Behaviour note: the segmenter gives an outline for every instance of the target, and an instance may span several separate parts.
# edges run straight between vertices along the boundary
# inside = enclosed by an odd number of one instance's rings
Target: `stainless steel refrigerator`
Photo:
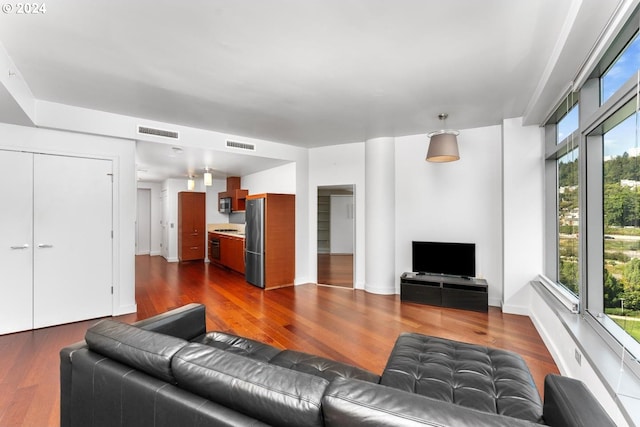
[[[265,264],[264,243],[264,217],[265,199],[260,198],[258,199],[250,199],[246,201],[246,216],[245,239],[245,277],[247,282],[261,288],[265,287],[265,280],[264,268]]]

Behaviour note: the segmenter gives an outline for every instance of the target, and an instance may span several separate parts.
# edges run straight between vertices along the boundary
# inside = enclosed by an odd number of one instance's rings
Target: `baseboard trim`
[[[526,316],[530,316],[530,311],[528,306],[524,306],[508,304],[504,305],[503,303],[502,308],[503,313],[510,314],[522,315]]]
[[[137,304],[133,304],[131,305],[121,306],[113,309],[113,316],[117,316],[127,314],[136,313],[137,311]]]

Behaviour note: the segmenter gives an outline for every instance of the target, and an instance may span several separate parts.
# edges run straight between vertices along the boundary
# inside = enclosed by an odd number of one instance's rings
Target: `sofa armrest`
[[[146,330],[162,333],[190,341],[206,333],[206,326],[205,305],[192,303],[175,309],[134,323],[133,325]],[[70,412],[72,384],[72,364],[74,352],[86,348],[87,344],[84,340],[61,349],[60,354],[60,391],[61,395],[60,412],[61,426],[70,426]]]
[[[76,351],[87,347],[86,342],[85,341],[81,341],[61,349],[60,354],[60,392],[61,396],[60,401],[60,425],[64,427],[70,425],[72,377],[72,361],[73,353]]]
[[[550,374],[545,377],[543,417],[546,424],[556,427],[577,427],[589,425],[604,427],[615,427],[616,425],[593,395],[581,381],[558,375]]]
[[[133,323],[132,325],[147,330],[172,336],[190,341],[205,334],[206,332],[206,309],[204,305],[196,303],[192,303]]]

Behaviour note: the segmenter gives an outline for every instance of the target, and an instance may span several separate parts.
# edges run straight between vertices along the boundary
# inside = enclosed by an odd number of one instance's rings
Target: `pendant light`
[[[205,168],[204,177],[204,185],[207,186],[212,186],[212,175],[208,168]]]
[[[449,114],[445,113],[442,113],[437,116],[444,124],[443,129],[429,133],[430,142],[426,158],[427,161],[434,162],[449,162],[458,160],[460,159],[457,142],[457,136],[459,132],[455,130],[446,129],[446,120]]]
[[[195,188],[195,180],[193,176],[191,175],[189,175],[188,182],[188,189],[189,191],[193,191]]]

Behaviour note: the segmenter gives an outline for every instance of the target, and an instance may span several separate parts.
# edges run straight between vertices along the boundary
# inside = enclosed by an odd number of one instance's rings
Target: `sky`
[[[609,97],[627,81],[635,75],[640,79],[640,38],[637,34],[635,37],[610,69],[603,75],[602,82],[602,102],[606,101]],[[625,151],[631,153],[638,153],[638,140],[637,125],[638,111],[636,114],[631,116],[614,128],[605,134],[604,141],[604,157],[612,157],[622,155]]]
[[[635,75],[640,79],[640,36],[636,35],[611,68],[603,75],[601,83],[602,89],[602,104],[608,99],[626,82]],[[626,152],[632,155],[636,153],[640,154],[640,133],[636,130],[640,126],[640,122],[636,123],[639,118],[637,113],[625,120],[604,135],[604,158],[619,156]],[[574,107],[558,124],[558,141],[561,141],[579,127],[578,108]]]

